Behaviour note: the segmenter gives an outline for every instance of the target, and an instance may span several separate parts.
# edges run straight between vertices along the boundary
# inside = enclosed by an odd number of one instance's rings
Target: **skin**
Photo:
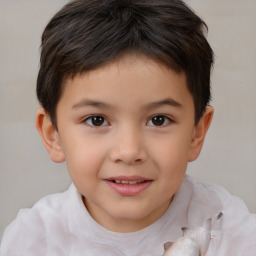
[[[84,203],[90,214],[99,224],[112,231],[119,232],[133,232],[149,226],[163,215],[171,203],[171,199],[180,186],[184,177],[188,162],[196,159],[201,150],[206,132],[210,124],[213,112],[212,107],[207,107],[204,115],[196,126],[194,122],[194,108],[193,99],[186,85],[186,78],[184,73],[177,73],[163,65],[141,55],[126,55],[102,67],[67,80],[60,100],[57,106],[57,120],[58,130],[53,126],[48,115],[43,108],[38,109],[36,125],[46,148],[52,160],[56,162],[61,162],[65,161],[72,180],[84,199]],[[109,179],[120,176],[124,179],[135,181],[142,178],[148,182],[146,188],[134,195],[123,195],[115,191],[109,184]],[[97,115],[95,123],[90,116]]]

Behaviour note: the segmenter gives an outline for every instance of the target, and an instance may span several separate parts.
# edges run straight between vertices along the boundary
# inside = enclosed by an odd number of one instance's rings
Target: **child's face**
[[[63,94],[57,106],[57,119],[58,129],[54,135],[60,146],[60,150],[65,160],[72,179],[78,190],[84,197],[85,204],[92,217],[99,223],[108,229],[119,232],[129,232],[138,230],[149,225],[162,216],[170,204],[172,196],[176,193],[184,177],[188,161],[194,160],[200,152],[195,141],[196,128],[194,124],[194,106],[192,97],[187,88],[185,75],[182,73],[178,74],[162,65],[142,56],[126,56],[101,68],[81,75],[67,81]],[[61,161],[56,159],[52,156],[52,160]]]

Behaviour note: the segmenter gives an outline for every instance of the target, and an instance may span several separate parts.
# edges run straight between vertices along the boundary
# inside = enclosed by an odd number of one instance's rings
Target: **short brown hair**
[[[195,108],[195,124],[199,120],[211,98],[210,85],[210,75],[213,62],[213,52],[204,34],[207,29],[206,25],[182,0],[73,0],[65,6],[50,20],[43,33],[42,38],[40,68],[37,81],[37,95],[40,103],[49,115],[53,124],[57,126],[56,121],[56,107],[62,93],[65,79],[99,67],[111,61],[129,51],[139,52],[171,68],[177,72],[184,71],[187,78],[187,86],[193,97]]]

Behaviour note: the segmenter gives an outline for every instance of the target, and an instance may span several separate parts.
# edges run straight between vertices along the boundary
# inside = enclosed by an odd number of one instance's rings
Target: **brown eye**
[[[165,117],[161,116],[156,116],[152,118],[152,123],[156,126],[162,126],[163,125],[165,121]]]
[[[149,120],[148,125],[151,126],[155,126],[160,127],[165,126],[170,122],[171,122],[170,118],[167,117],[163,115],[158,115],[153,117]]]
[[[89,117],[84,121],[91,126],[98,127],[104,126],[108,125],[108,123],[104,117],[100,116],[91,116]]]

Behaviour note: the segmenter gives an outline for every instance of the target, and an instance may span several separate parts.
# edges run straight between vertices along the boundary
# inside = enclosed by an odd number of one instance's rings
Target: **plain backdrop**
[[[40,38],[44,27],[55,12],[68,1],[64,0],[0,0],[0,155],[0,240],[4,229],[15,217],[20,208],[30,207],[42,197],[48,194],[63,191],[68,187],[71,181],[65,168],[65,164],[56,164],[51,162],[42,144],[34,124],[35,115],[38,107],[35,92],[37,72],[38,72]],[[187,0],[186,2],[205,20],[209,28],[208,39],[215,53],[216,60],[212,78],[213,105],[215,109],[215,115],[199,159],[189,164],[188,174],[193,175],[196,180],[222,185],[232,193],[242,198],[248,206],[251,212],[256,213],[256,52],[256,0]]]

